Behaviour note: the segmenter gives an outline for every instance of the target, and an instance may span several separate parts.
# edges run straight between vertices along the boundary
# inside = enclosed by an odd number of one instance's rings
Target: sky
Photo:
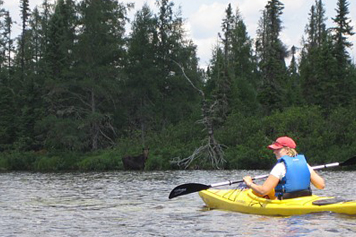
[[[182,16],[185,21],[185,28],[187,33],[187,37],[193,41],[197,46],[197,54],[200,59],[199,63],[202,68],[208,65],[212,55],[212,49],[217,45],[218,37],[218,33],[221,32],[221,23],[223,18],[225,18],[225,11],[229,3],[235,11],[238,7],[240,13],[247,28],[249,36],[253,39],[255,39],[258,22],[261,16],[261,12],[269,0],[173,0],[174,4],[174,10],[177,11],[180,6],[182,11]],[[284,5],[283,15],[281,17],[282,22],[284,27],[281,33],[281,41],[289,48],[294,46],[301,48],[301,41],[309,16],[310,8],[316,2],[313,0],[280,0]],[[19,24],[21,22],[19,12],[20,0],[4,0],[3,8],[10,11],[10,15],[14,21],[18,22],[13,28],[14,35],[18,34],[21,28]],[[323,0],[326,11],[326,15],[327,19],[326,23],[328,28],[334,26],[332,19],[336,14],[335,8],[337,0]],[[142,8],[143,4],[147,3],[154,12],[158,11],[154,0],[120,0],[120,2],[135,2],[135,8],[129,14],[129,18],[133,19],[135,13]],[[349,17],[352,21],[353,30],[356,32],[356,2],[353,0],[348,0],[350,13]],[[350,54],[353,61],[356,62],[356,34],[348,39],[355,45],[350,49]],[[40,6],[44,0],[29,0],[31,11],[36,6]]]

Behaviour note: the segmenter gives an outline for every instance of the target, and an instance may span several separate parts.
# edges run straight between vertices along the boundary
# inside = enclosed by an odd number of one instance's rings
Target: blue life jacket
[[[284,162],[286,169],[286,174],[276,187],[275,190],[277,198],[285,193],[290,193],[303,190],[310,189],[310,172],[304,155],[299,154],[298,156],[292,157],[286,155],[278,159],[277,163]]]

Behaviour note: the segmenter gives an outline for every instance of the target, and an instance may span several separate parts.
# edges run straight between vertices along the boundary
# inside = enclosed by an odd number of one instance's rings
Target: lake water
[[[0,236],[37,236],[62,236],[172,236],[302,236],[354,236],[356,232],[356,216],[327,213],[321,213],[287,217],[273,217],[245,214],[220,210],[207,210],[197,193],[186,195],[169,200],[168,196],[171,190],[178,185],[185,183],[194,182],[208,184],[231,180],[239,180],[247,174],[254,176],[267,173],[263,171],[252,171],[240,170],[238,171],[170,171],[148,172],[115,172],[93,173],[32,173],[22,172],[0,173]],[[355,179],[356,172],[336,171],[325,171],[320,172],[327,182],[327,188],[322,191],[313,189],[315,194],[333,196],[343,196],[348,199],[355,199],[356,189]]]

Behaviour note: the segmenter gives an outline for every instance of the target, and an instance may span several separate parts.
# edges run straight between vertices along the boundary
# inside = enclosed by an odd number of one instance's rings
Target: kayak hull
[[[254,194],[251,189],[239,190],[241,189],[209,189],[198,192],[200,196],[207,206],[212,209],[220,209],[244,213],[264,215],[283,216],[300,215],[318,212],[332,212],[352,215],[356,215],[356,201],[337,201],[333,202],[334,198],[332,197],[323,197],[315,195],[283,200],[272,200],[259,197]],[[326,201],[324,204],[322,200]]]

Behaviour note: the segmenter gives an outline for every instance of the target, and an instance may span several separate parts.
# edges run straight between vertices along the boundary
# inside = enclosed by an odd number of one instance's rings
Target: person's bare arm
[[[273,191],[273,190],[277,185],[279,183],[279,179],[273,175],[269,175],[267,179],[263,184],[264,185],[258,185],[254,183],[253,182],[251,176],[247,176],[243,178],[243,179],[248,187],[249,187],[254,191],[262,196],[264,196],[268,194]]]
[[[324,189],[325,187],[325,183],[324,179],[320,176],[313,170],[311,170],[311,182],[316,188],[320,189]]]

